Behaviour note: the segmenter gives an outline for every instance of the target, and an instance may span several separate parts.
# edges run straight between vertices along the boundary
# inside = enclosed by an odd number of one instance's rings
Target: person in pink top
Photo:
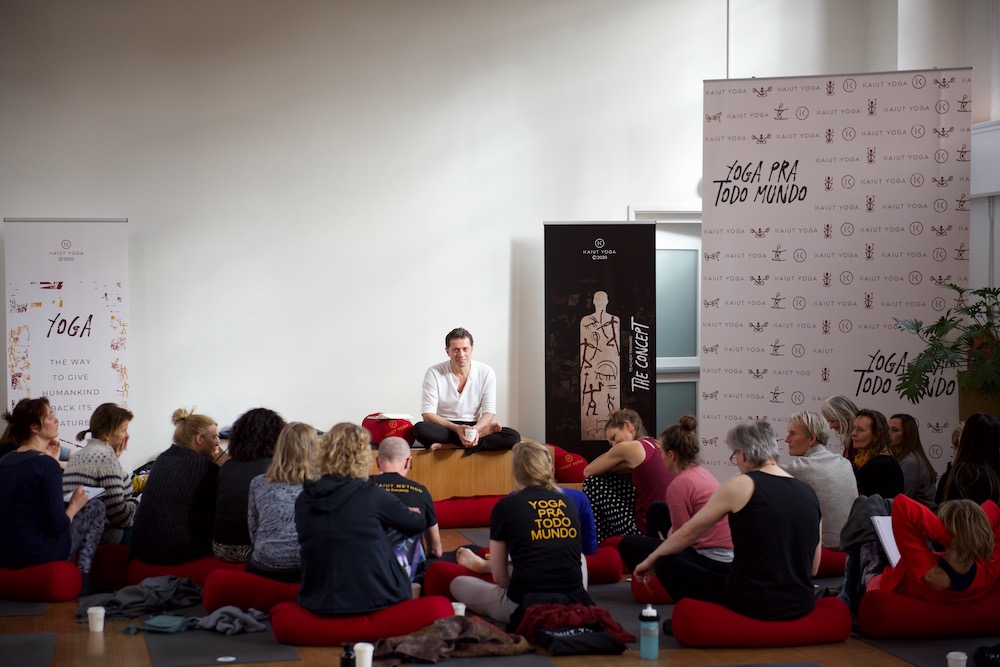
[[[623,538],[619,545],[619,551],[626,566],[631,570],[651,554],[670,533],[683,525],[706,504],[720,484],[712,474],[699,465],[700,448],[696,432],[697,420],[691,413],[684,413],[676,424],[667,428],[659,437],[659,443],[664,463],[676,476],[665,492],[665,506],[669,513],[670,528],[658,537],[632,536]],[[733,545],[728,522],[728,516],[724,516],[696,540],[693,546],[670,558],[682,558],[698,562],[702,567],[723,573],[727,572],[733,557]]]
[[[584,470],[584,490],[593,505],[599,541],[611,536],[637,534],[657,535],[655,531],[651,533],[647,521],[647,511],[653,503],[662,500],[675,475],[664,465],[656,440],[646,434],[641,418],[634,410],[626,409],[611,413],[605,428],[605,434],[611,446],[609,450],[589,463]]]
[[[942,603],[961,603],[975,600],[987,594],[1000,576],[1000,508],[991,500],[986,500],[981,506],[968,499],[946,501],[941,505],[936,516],[924,505],[900,493],[894,501],[892,511],[892,530],[901,557],[896,566],[888,566],[868,583],[867,590],[890,590],[902,595]],[[928,547],[928,538],[945,547],[943,552]]]

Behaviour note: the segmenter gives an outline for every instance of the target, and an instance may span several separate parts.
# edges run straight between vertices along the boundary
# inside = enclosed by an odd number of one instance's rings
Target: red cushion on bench
[[[23,568],[13,569],[0,568],[0,599],[34,601],[57,602],[75,600],[80,593],[82,582],[82,575],[78,567],[74,562],[64,561],[56,561]]]
[[[581,455],[573,452],[569,452],[555,445],[549,445],[553,447],[554,459],[554,474],[556,482],[563,483],[582,483],[584,479],[583,471],[587,465],[587,460]]]
[[[269,613],[274,606],[281,602],[296,600],[300,589],[300,583],[285,583],[244,571],[234,571],[226,569],[217,569],[209,572],[206,576],[203,593],[203,607],[210,613],[222,607],[231,605],[244,610],[255,609]]]
[[[388,608],[364,615],[348,616],[320,616],[312,613],[294,602],[283,602],[274,607],[271,614],[272,630],[280,643],[302,646],[338,646],[346,641],[357,642],[361,641],[374,642],[380,639],[407,634],[422,628],[441,618],[453,616],[451,601],[441,596],[428,596],[401,602]]]
[[[786,621],[771,621],[755,619],[737,613],[721,605],[688,598],[681,599],[674,607],[672,618],[673,635],[682,645],[693,647],[779,647],[841,642],[848,639],[851,629],[851,614],[845,604],[836,597],[818,599],[813,611],[799,619]]]
[[[643,604],[652,604],[656,605],[669,604],[673,604],[674,600],[670,595],[663,587],[657,577],[651,576],[648,586],[640,582],[638,578],[632,576],[631,585],[632,595],[636,602]]]
[[[435,501],[435,511],[438,521],[439,528],[486,527],[490,526],[490,515],[495,505],[504,495],[485,495],[479,496],[461,497]]]
[[[821,556],[819,568],[816,576],[821,577],[832,577],[843,576],[845,573],[847,553],[845,552],[821,547]]]
[[[901,595],[892,591],[876,590],[865,593],[861,599],[858,612],[860,626],[864,634],[872,637],[885,638],[988,636],[1000,635],[1000,583],[993,586],[985,597],[975,601],[950,604],[937,603]]]
[[[209,571],[220,569],[245,571],[245,564],[222,561],[214,556],[206,556],[195,560],[171,565],[157,565],[149,564],[137,559],[130,561],[128,566],[127,581],[129,585],[134,585],[149,577],[170,575],[189,578],[203,588]]]
[[[621,580],[623,568],[622,560],[616,547],[599,547],[595,553],[585,557],[587,563],[589,584],[597,584],[616,583]]]

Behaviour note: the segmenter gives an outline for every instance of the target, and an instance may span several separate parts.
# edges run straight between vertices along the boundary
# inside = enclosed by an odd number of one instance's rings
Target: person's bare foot
[[[482,574],[489,573],[490,567],[488,561],[480,557],[469,549],[465,547],[461,547],[456,552],[456,562],[460,565],[474,572]]]
[[[459,449],[455,445],[448,443],[433,443],[428,447],[428,451],[436,451],[442,449]]]

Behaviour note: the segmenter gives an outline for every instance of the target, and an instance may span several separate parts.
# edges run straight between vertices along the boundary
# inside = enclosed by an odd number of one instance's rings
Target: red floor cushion
[[[135,559],[129,562],[127,576],[127,584],[136,585],[146,578],[169,575],[190,578],[199,586],[204,587],[206,577],[211,570],[222,569],[245,571],[245,564],[225,562],[213,556],[207,556],[191,561],[169,565],[154,565]]]
[[[621,580],[623,567],[621,558],[616,547],[599,547],[597,551],[593,554],[586,556],[589,584],[601,584],[616,583]]]
[[[819,568],[816,576],[821,577],[832,577],[843,576],[845,572],[847,553],[845,552],[821,547],[821,556]]]
[[[282,602],[274,607],[271,614],[272,629],[277,640],[282,643],[300,646],[338,646],[347,641],[357,642],[362,641],[373,642],[384,638],[408,634],[429,625],[439,619],[453,616],[451,600],[440,596],[427,596],[404,601],[385,609],[364,615],[348,616],[320,616],[312,613],[294,602]]]
[[[622,539],[622,536],[614,536],[603,539],[599,544],[599,548],[610,547],[617,551],[619,544]],[[630,574],[630,569],[629,571],[622,561],[622,574]]]
[[[57,561],[28,567],[15,569],[0,568],[0,599],[11,600],[58,602],[75,600],[80,593],[82,584],[82,575],[75,562]]]
[[[222,607],[231,605],[244,610],[255,609],[269,613],[274,606],[281,602],[296,600],[300,589],[300,583],[284,583],[248,572],[223,569],[209,571],[205,579],[203,594],[203,607],[210,613]]]
[[[127,545],[117,544],[100,544],[96,550],[90,573],[91,581],[97,584],[115,589],[121,588],[127,585],[127,574],[129,558],[129,549]]]
[[[430,564],[426,570],[422,590],[423,596],[441,596],[453,600],[450,591],[450,583],[459,576],[474,576],[492,582],[492,577],[487,574],[477,574],[459,564],[446,561],[437,561]]]
[[[878,638],[908,638],[980,636],[1000,636],[1000,583],[994,585],[986,596],[976,601],[950,604],[935,603],[889,591],[875,590],[865,593],[861,599],[858,612],[860,626],[865,635]]]
[[[787,621],[771,621],[755,619],[737,613],[721,605],[688,598],[679,599],[673,610],[672,621],[673,634],[681,644],[691,647],[738,647],[743,648],[780,647],[842,642],[848,639],[851,629],[851,615],[846,605],[838,598],[830,597],[817,600],[813,611],[799,619]]]
[[[437,517],[439,528],[486,527],[490,526],[490,515],[495,505],[504,495],[485,495],[464,497],[435,501],[435,513]]]
[[[657,605],[672,604],[675,602],[670,595],[663,587],[657,577],[653,576],[650,579],[648,585],[643,583],[637,578],[633,576],[631,582],[631,589],[634,600],[642,604],[652,604]]]

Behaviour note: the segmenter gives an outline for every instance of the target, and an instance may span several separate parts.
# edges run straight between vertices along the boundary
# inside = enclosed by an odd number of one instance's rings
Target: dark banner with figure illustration
[[[546,441],[591,459],[608,448],[604,433],[608,417],[615,410],[626,408],[636,410],[649,430],[655,430],[655,225],[651,223],[545,223],[545,287]]]

